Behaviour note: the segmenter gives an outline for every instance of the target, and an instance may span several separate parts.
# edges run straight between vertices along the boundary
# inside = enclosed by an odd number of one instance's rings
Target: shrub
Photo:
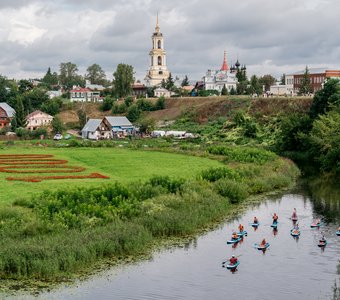
[[[239,179],[239,175],[238,174],[235,170],[225,167],[221,167],[219,168],[212,168],[202,171],[201,175],[202,179],[206,180],[210,182],[214,182],[222,178],[235,179]]]
[[[248,197],[247,186],[241,182],[237,182],[233,180],[223,178],[215,182],[215,186],[218,192],[221,196],[226,197],[230,199],[231,203],[238,203]]]

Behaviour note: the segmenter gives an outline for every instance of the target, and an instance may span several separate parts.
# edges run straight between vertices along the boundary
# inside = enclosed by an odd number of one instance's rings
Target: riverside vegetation
[[[101,173],[112,177],[123,165],[109,171],[110,164],[99,154],[92,163],[77,158],[81,150],[103,153],[118,150],[107,147],[123,147],[120,151],[128,153],[125,158],[129,171],[119,177],[120,182],[113,182],[99,188],[97,184],[77,183],[74,188],[62,191],[50,186],[41,195],[33,194],[31,198],[12,197],[11,205],[2,205],[0,209],[0,275],[2,279],[22,279],[57,280],[70,277],[78,272],[87,271],[103,259],[107,258],[113,261],[130,256],[138,256],[150,253],[153,244],[159,240],[195,234],[204,227],[223,220],[233,209],[234,205],[241,202],[249,196],[290,186],[300,172],[290,160],[281,158],[272,152],[291,157],[297,161],[317,165],[322,172],[327,173],[330,178],[336,178],[339,173],[339,123],[340,87],[337,80],[329,80],[308,107],[292,107],[286,115],[277,108],[277,113],[260,115],[254,114],[252,108],[232,111],[230,116],[219,116],[202,124],[196,109],[186,112],[172,125],[171,129],[183,129],[200,134],[199,138],[188,141],[175,141],[168,138],[148,141],[138,140],[125,143],[108,141],[98,143],[71,141],[66,144],[52,143],[61,149],[48,150],[61,154],[61,158],[85,167],[90,171],[100,168]],[[194,156],[198,159],[193,165],[198,166],[205,156],[219,165],[196,168],[179,176],[178,172],[171,173],[159,171],[170,163],[160,159],[156,164],[158,168],[154,177],[149,171],[148,165],[155,157],[170,154],[166,152],[184,153],[188,159]],[[135,177],[136,165],[129,160],[133,152],[124,148],[145,150],[137,152],[150,155],[144,158],[146,174],[142,172]],[[22,144],[16,143],[10,151],[23,151],[16,148]],[[182,161],[177,167],[180,172],[186,164]],[[64,157],[67,150],[74,151],[70,157]],[[65,180],[58,187],[70,186]],[[253,103],[265,104],[263,99]],[[43,187],[43,183],[25,183],[39,185]],[[177,160],[171,159],[170,165]]]
[[[131,256],[138,256],[149,253],[156,240],[173,237],[182,237],[194,234],[207,225],[222,221],[235,205],[251,195],[286,187],[292,184],[299,173],[297,167],[290,161],[279,157],[273,153],[262,149],[220,146],[207,149],[202,155],[207,155],[225,163],[195,171],[192,176],[168,176],[164,175],[150,176],[142,181],[115,182],[102,186],[76,187],[65,190],[47,190],[40,194],[27,198],[17,198],[12,204],[0,207],[0,279],[30,279],[46,281],[62,280],[82,271],[88,271],[105,257],[113,261]],[[116,149],[96,149],[99,153]],[[205,159],[197,157],[197,164]],[[146,151],[146,153],[155,154],[160,152]],[[41,183],[26,183],[32,185]],[[165,155],[169,153],[159,153]]]

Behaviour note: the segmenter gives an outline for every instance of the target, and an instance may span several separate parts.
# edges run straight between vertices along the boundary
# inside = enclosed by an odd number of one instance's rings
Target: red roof
[[[226,56],[226,51],[224,51],[224,59],[221,69],[221,71],[228,71],[229,67],[228,66]]]
[[[92,90],[88,88],[82,88],[80,87],[78,88],[73,89],[69,92],[91,92]]]

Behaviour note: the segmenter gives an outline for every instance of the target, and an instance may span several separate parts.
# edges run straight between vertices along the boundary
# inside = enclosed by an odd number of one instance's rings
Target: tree
[[[161,87],[164,88],[166,88],[166,82],[163,78],[161,82]]]
[[[170,72],[168,77],[166,81],[165,87],[167,90],[171,90],[174,86],[174,80],[173,80],[171,72]]]
[[[186,74],[181,84],[182,87],[187,86],[189,86],[189,81],[187,76]]]
[[[310,78],[308,66],[306,66],[305,71],[302,78],[298,94],[301,95],[307,95],[311,93],[312,91],[311,83]]]
[[[60,83],[68,90],[72,89],[73,85],[74,85],[84,86],[84,80],[81,76],[77,74],[78,70],[77,65],[73,63],[69,62],[65,63],[61,63],[60,66],[60,76],[59,74]]]
[[[79,109],[77,112],[77,116],[78,114],[80,128],[83,128],[87,122],[87,117],[86,113],[83,109]]]
[[[310,134],[311,150],[314,157],[320,165],[323,170],[328,171],[334,171],[340,175],[340,109],[334,109],[323,115],[320,115],[318,119],[313,122],[313,127]]]
[[[51,86],[59,84],[58,83],[58,76],[56,72],[55,71],[52,75],[51,70],[51,68],[49,67],[45,75],[42,79],[42,83],[48,87],[49,88],[51,88]]]
[[[221,95],[228,95],[228,91],[226,87],[226,85],[224,85],[221,91]]]
[[[47,102],[49,99],[49,97],[47,95],[45,90],[37,87],[29,91],[24,94],[24,99],[26,107],[26,110],[31,112],[33,110],[39,109],[43,103]]]
[[[330,79],[325,82],[323,89],[317,92],[314,97],[313,102],[310,109],[310,116],[314,119],[318,117],[319,115],[327,113],[333,106],[340,106],[340,81],[337,79]]]
[[[47,113],[53,116],[59,113],[61,109],[63,101],[62,98],[56,97],[57,98],[50,99],[41,104],[40,108],[42,111]]]
[[[230,95],[236,95],[236,89],[235,91],[234,87],[233,85],[230,91]]]
[[[141,120],[139,128],[140,132],[143,133],[149,134],[154,130],[156,123],[157,122],[153,119],[145,119]]]
[[[132,89],[131,85],[133,84],[134,80],[134,71],[132,66],[131,65],[123,64],[122,63],[118,65],[116,70],[113,74],[114,78],[114,81],[115,91],[118,97],[123,97],[127,96],[131,93]]]
[[[57,117],[54,117],[51,123],[53,133],[55,134],[58,133],[62,133],[65,129],[64,125],[61,120]]]
[[[286,75],[284,74],[283,73],[280,79],[280,85],[285,85],[286,83]]]
[[[274,85],[276,81],[276,80],[272,75],[268,74],[267,75],[263,75],[263,76],[259,78],[259,83],[260,85],[265,87],[265,91],[269,91],[270,90],[270,86]]]
[[[127,113],[127,117],[131,122],[135,122],[140,116],[141,115],[141,111],[139,107],[135,104],[131,105],[128,109]]]
[[[97,64],[92,64],[92,65],[88,67],[85,75],[85,79],[89,80],[91,84],[95,84],[104,85],[106,84],[106,75],[102,68]]]
[[[106,97],[105,97],[101,105],[100,104],[100,109],[103,111],[108,111],[112,109],[113,104],[115,100],[112,98],[108,96]]]
[[[32,90],[33,89],[33,85],[30,81],[22,79],[22,80],[19,81],[18,85],[18,87],[19,85],[18,90],[20,94],[23,94]]]
[[[23,103],[23,96],[19,95],[18,95],[16,99],[15,112],[14,117],[14,121],[12,125],[12,126],[16,126],[12,129],[16,130],[14,129],[18,128],[25,128],[27,124],[26,115]]]
[[[0,102],[7,102],[8,90],[8,82],[7,78],[1,75],[0,76]]]
[[[251,93],[261,94],[262,92],[262,87],[259,81],[259,80],[256,75],[252,75],[251,79],[250,80],[251,89]]]

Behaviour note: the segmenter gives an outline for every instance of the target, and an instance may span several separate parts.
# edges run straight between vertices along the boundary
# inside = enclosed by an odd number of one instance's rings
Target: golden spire
[[[160,29],[158,21],[158,11],[157,13],[156,25],[155,29],[157,33],[161,30]]]

